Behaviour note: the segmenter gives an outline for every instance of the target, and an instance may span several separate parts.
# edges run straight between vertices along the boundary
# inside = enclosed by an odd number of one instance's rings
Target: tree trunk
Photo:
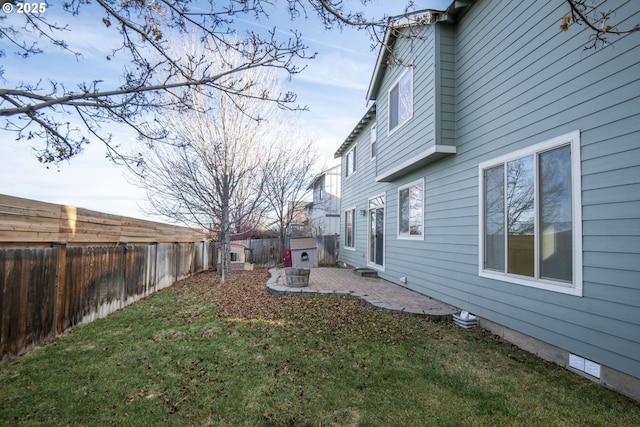
[[[222,231],[221,240],[221,252],[220,275],[220,280],[221,284],[224,284],[226,274],[229,270],[230,260],[230,235],[229,212],[229,207],[228,203],[223,203],[222,212],[222,216],[221,227]]]
[[[285,226],[284,222],[281,222],[280,229],[280,248],[281,252],[280,252],[284,257],[285,241]]]

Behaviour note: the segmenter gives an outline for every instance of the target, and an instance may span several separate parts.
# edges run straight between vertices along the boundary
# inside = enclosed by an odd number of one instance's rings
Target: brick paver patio
[[[389,311],[423,315],[435,318],[448,318],[461,310],[427,296],[379,278],[367,278],[355,273],[352,269],[320,267],[310,269],[309,285],[305,287],[287,287],[284,269],[274,269],[270,270],[271,277],[267,283],[268,292],[277,295],[292,295],[314,293],[348,295],[361,298],[373,306]]]

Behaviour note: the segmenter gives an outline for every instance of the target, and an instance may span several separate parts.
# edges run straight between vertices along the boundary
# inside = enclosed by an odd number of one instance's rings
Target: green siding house
[[[560,28],[561,18],[571,12],[564,0],[535,1],[479,0],[453,3],[446,11],[423,11],[396,19],[380,52],[367,95],[371,107],[334,155],[342,159],[341,241],[340,260],[350,266],[376,268],[380,277],[476,314],[482,326],[533,352],[632,397],[640,400],[640,33],[609,37],[609,45],[587,50],[591,29],[573,23],[565,33]],[[611,0],[603,4],[625,28],[640,23],[640,1]]]

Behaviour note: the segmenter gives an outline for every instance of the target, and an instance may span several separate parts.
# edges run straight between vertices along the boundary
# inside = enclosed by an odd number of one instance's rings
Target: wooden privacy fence
[[[257,267],[274,267],[283,263],[283,252],[281,247],[279,238],[274,238],[270,239],[253,239],[232,241],[232,243],[245,245],[249,253],[247,260],[252,263]],[[338,256],[338,245],[339,235],[315,236],[318,250],[318,262],[319,266],[335,266]],[[210,257],[210,266],[216,266],[217,264],[212,257],[217,256],[217,251],[220,246],[220,242],[211,242],[209,251]],[[285,247],[289,249],[289,238],[285,238]]]
[[[139,220],[0,195],[0,359],[5,360],[42,343],[75,326],[104,316],[192,274],[208,269],[209,263],[208,245],[201,232],[193,229]],[[73,234],[67,226],[69,217],[60,212],[76,211]],[[47,225],[40,224],[42,217]],[[91,235],[96,241],[90,242]]]
[[[53,242],[62,241],[70,245],[86,245],[132,243],[163,243],[203,241],[204,235],[202,230],[104,213],[86,209],[31,200],[0,194],[0,247],[19,247],[49,246]]]

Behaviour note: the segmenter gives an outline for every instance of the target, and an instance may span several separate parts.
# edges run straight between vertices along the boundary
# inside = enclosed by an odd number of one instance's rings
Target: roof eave
[[[440,21],[441,17],[446,15],[445,11],[429,9],[414,12],[410,14],[393,17],[389,18],[389,23],[385,33],[384,39],[379,51],[374,70],[367,93],[366,98],[369,101],[376,100],[377,92],[382,79],[383,73],[387,60],[389,50],[397,38],[395,34],[397,29],[406,28],[416,24],[423,25],[425,24],[430,25]]]
[[[371,118],[375,116],[376,112],[376,104],[374,103],[367,111],[349,135],[334,154],[334,158],[338,158],[341,157],[357,138],[365,127],[366,127],[371,120]]]
[[[382,75],[381,70],[383,66],[386,62],[386,57],[388,56],[388,52],[387,47],[390,47],[392,43],[392,32],[388,28],[385,34],[384,40],[380,48],[373,73],[370,82],[368,90],[366,96],[366,100],[369,101],[376,100],[376,96],[378,88],[380,84]],[[393,40],[395,40],[395,36],[393,36]]]

